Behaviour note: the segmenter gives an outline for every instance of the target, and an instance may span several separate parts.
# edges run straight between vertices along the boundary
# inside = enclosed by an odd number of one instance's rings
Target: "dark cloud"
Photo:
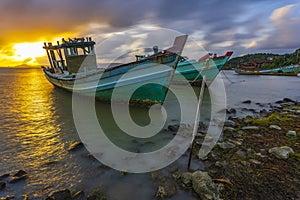
[[[0,45],[11,41],[16,42],[35,41],[39,39],[48,40],[53,35],[57,36],[70,33],[80,33],[82,34],[95,32],[104,34],[129,28],[136,25],[147,24],[153,24],[190,34],[201,31],[202,36],[198,39],[205,41],[205,49],[228,50],[235,50],[241,53],[247,51],[246,45],[262,36],[262,32],[266,27],[265,23],[271,23],[266,20],[270,17],[271,12],[266,12],[262,5],[268,6],[273,5],[271,1],[255,1],[247,0],[243,1],[229,0],[212,0],[206,1],[192,0],[188,1],[180,0],[153,0],[149,1],[133,0],[129,1],[117,0],[89,0],[83,1],[75,0],[71,1],[65,0],[29,0],[25,1],[13,0],[0,0],[0,7],[1,26],[0,39]],[[267,48],[278,48],[295,47],[300,44],[293,42],[300,30],[299,20],[290,21],[287,15],[286,21],[278,26],[273,24],[273,32],[268,32],[265,38],[256,49]],[[89,24],[98,24],[103,25],[98,28],[90,27]],[[276,8],[282,7],[285,2],[281,2]],[[218,46],[218,44],[226,42],[224,46]],[[289,36],[287,39],[283,34]]]

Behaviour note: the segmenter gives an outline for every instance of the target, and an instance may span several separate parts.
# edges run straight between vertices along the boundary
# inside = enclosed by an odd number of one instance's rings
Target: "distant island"
[[[283,54],[283,55],[268,53],[264,53],[248,54],[243,56],[237,57],[235,57],[229,60],[226,65],[223,69],[228,70],[233,69],[240,65],[250,65],[253,63],[260,64],[260,68],[268,69],[272,69],[277,68],[282,66],[286,66],[294,64],[298,64],[300,61],[300,48],[299,48],[290,54]]]

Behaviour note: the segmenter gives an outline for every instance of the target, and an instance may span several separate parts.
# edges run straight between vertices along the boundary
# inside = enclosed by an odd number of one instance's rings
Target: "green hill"
[[[283,54],[283,55],[267,53],[263,53],[249,54],[242,56],[233,58],[228,61],[224,67],[224,69],[231,69],[236,68],[239,63],[246,63],[252,60],[266,60],[269,58],[273,58],[272,63],[266,63],[262,65],[262,67],[267,69],[276,68],[281,66],[285,66],[293,64],[298,64],[300,61],[300,48],[294,52],[290,54]]]

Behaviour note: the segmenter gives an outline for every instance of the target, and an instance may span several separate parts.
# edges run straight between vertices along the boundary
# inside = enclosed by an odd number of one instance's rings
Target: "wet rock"
[[[0,184],[0,190],[4,189],[6,187],[6,183],[1,181]]]
[[[69,152],[76,151],[82,148],[83,147],[84,147],[83,143],[81,142],[78,142],[71,144],[68,150]]]
[[[257,126],[246,126],[241,128],[243,130],[257,130],[261,129]]]
[[[28,176],[27,172],[23,171],[24,170],[19,170],[18,172],[14,174],[8,182],[9,183],[14,183],[18,182],[22,180],[24,180],[28,178]]]
[[[97,188],[93,189],[87,198],[87,200],[105,200],[107,199],[104,195],[101,188]]]
[[[157,194],[156,192],[156,197],[160,199],[169,198],[173,196],[177,193],[177,189],[175,184],[174,184],[169,180],[165,180],[161,181],[158,187]]]
[[[271,129],[282,130],[280,129],[282,128],[277,125],[270,125],[269,128]]]
[[[251,104],[251,100],[245,100],[247,101],[243,101],[242,103],[247,104]]]
[[[236,145],[230,142],[226,141],[224,142],[218,144],[218,145],[220,148],[226,150],[224,149],[228,149],[236,147]]]
[[[183,185],[187,187],[191,187],[192,185],[192,173],[188,172],[185,172],[181,174],[181,181]]]
[[[16,197],[12,195],[8,195],[8,196],[0,198],[0,200],[11,200],[15,198]]]
[[[294,154],[294,153],[293,149],[287,146],[284,146],[280,147],[275,147],[268,150],[269,153],[276,156],[277,158],[282,159],[288,159],[290,155],[290,154]]]
[[[79,191],[73,194],[72,195],[72,200],[85,200],[85,196],[83,191]]]
[[[214,183],[212,179],[208,174],[207,172],[197,171],[192,174],[192,183],[194,191],[197,193],[202,200],[215,200],[219,199],[219,192],[217,187]]]
[[[168,131],[169,130],[173,132],[177,132],[179,128],[179,125],[169,125],[168,127]]]
[[[227,114],[235,114],[237,112],[236,109],[232,108],[228,109],[226,111]]]
[[[261,162],[257,160],[253,159],[251,159],[248,161],[254,164],[258,164],[257,165],[261,164]]]
[[[22,171],[24,170],[19,170],[18,172],[13,175],[13,176],[17,177],[21,177],[28,174],[26,173],[28,172]]]
[[[0,176],[0,180],[2,180],[9,177],[11,175],[7,173],[8,174],[4,174]]]
[[[225,161],[216,161],[215,166],[218,167],[222,168],[223,166],[225,169],[226,165],[227,167],[228,165],[227,161],[223,160]]]
[[[47,200],[72,200],[72,198],[71,193],[69,189],[62,189],[64,190],[60,190],[52,192],[46,199]]]
[[[289,103],[293,103],[297,102],[289,98],[285,98],[284,97],[283,102],[286,103],[291,102]]]
[[[224,123],[224,126],[229,127],[234,127],[232,128],[236,127],[236,123],[234,121],[230,120],[226,120]]]
[[[232,127],[224,127],[223,130],[225,132],[232,132],[236,130]]]
[[[289,130],[286,134],[286,136],[296,137],[295,136],[297,135],[296,131]]]

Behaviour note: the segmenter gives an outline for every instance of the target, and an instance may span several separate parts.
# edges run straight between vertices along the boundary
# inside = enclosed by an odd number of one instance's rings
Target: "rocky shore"
[[[191,194],[192,199],[214,200],[221,199],[270,199],[274,200],[291,199],[300,199],[300,102],[285,98],[273,104],[269,105],[269,109],[262,108],[261,110],[249,110],[254,114],[244,117],[235,117],[239,111],[233,108],[227,109],[228,119],[225,123],[223,130],[223,134],[217,144],[204,160],[199,159],[197,155],[204,139],[207,126],[201,123],[198,134],[195,140],[192,159],[192,163],[197,166],[201,164],[204,167],[188,171],[184,166],[174,164],[165,169],[149,173],[149,177],[153,182],[155,193],[153,193],[153,199],[173,199],[178,195],[179,191]],[[51,200],[59,200],[64,199],[77,200],[81,199],[98,200],[109,199],[101,187],[96,187],[91,191],[74,191],[68,188],[51,192],[44,197],[44,199]],[[0,175],[0,190],[6,190],[7,185],[12,186],[31,177],[24,169],[17,172]],[[69,147],[69,153],[73,153],[85,147],[82,143],[75,143]],[[19,199],[31,199],[33,198],[25,194],[21,197],[15,197],[13,194],[5,197],[0,197],[0,200]],[[242,103],[249,105],[253,104],[258,105],[260,103],[255,103],[248,100]],[[170,131],[175,131],[179,126],[169,126]],[[120,172],[120,176],[129,176],[124,172]],[[187,157],[190,149],[184,156]]]

